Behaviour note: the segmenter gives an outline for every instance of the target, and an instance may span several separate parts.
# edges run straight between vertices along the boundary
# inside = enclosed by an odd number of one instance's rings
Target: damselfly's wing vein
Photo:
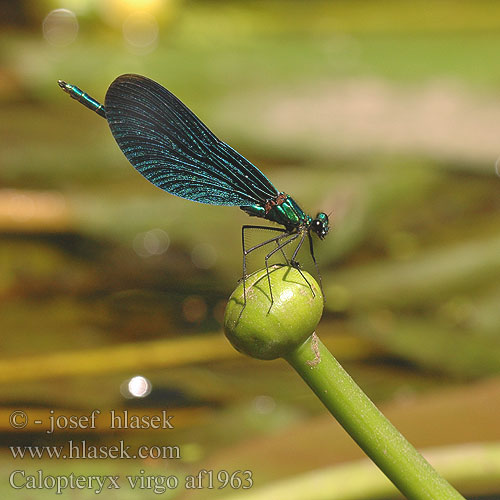
[[[186,106],[164,87],[145,77],[130,74],[120,76],[110,85],[105,98],[106,117],[115,140],[131,164],[147,179],[158,187],[174,195],[194,201],[211,204],[245,206],[264,203],[277,195],[277,190],[260,170],[229,146],[217,138]]]

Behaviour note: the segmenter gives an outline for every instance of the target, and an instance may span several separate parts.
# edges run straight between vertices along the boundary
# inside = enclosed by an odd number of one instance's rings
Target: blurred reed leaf
[[[400,494],[390,482],[376,467],[373,463],[367,459],[312,471],[251,490],[244,497],[248,500],[267,500],[271,498],[286,498],[290,500],[301,500],[305,498],[312,500],[370,500],[392,498],[400,498]],[[476,488],[497,491],[495,487],[500,477],[500,442],[486,443],[466,444],[422,450],[422,453],[445,478],[465,492],[476,493]],[[238,495],[223,496],[224,500],[238,500],[244,496]]]
[[[421,317],[417,318],[394,314],[387,310],[380,310],[354,320],[359,335],[374,342],[399,358],[402,358],[426,372],[442,373],[457,378],[470,378],[500,374],[500,337],[495,338],[485,335],[475,329],[457,326],[453,327],[433,317]]]
[[[416,256],[409,261],[397,262],[388,260],[362,264],[352,269],[347,269],[328,274],[324,280],[325,284],[326,296],[338,294],[340,288],[346,297],[346,310],[376,309],[383,307],[410,308],[431,307],[454,294],[477,290],[489,284],[497,282],[500,275],[500,238],[496,236],[486,238],[471,240],[447,247],[444,245]]]
[[[53,353],[21,358],[12,358],[3,360],[0,366],[0,383],[15,382],[45,378],[106,374],[119,372],[173,367],[188,363],[200,363],[223,359],[233,358],[239,355],[228,343],[222,335],[216,334],[178,339],[116,345],[111,347]]]

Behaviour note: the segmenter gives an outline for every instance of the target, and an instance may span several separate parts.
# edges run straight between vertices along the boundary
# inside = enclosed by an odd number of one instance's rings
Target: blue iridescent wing
[[[245,206],[264,203],[278,195],[277,190],[260,170],[229,146],[215,136],[183,103],[161,85],[143,76],[127,74],[119,77],[110,85],[105,98],[106,118],[116,142],[135,169],[156,186],[176,196],[206,204]]]

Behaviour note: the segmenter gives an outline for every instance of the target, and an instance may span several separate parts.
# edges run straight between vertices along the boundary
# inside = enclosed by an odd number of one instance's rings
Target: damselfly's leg
[[[277,251],[282,250],[282,248],[298,238],[301,234],[293,234],[289,239],[280,244],[277,248],[273,249],[270,253],[266,255],[265,259],[266,269],[270,294],[271,303],[268,313],[271,309],[274,301],[273,299],[269,269],[268,261],[271,256],[277,252]]]
[[[300,268],[299,263],[295,260],[298,253],[304,241],[305,237],[306,231],[301,232],[301,237],[299,242],[297,246],[292,255],[291,261],[291,265],[297,268],[298,269]]]
[[[323,295],[323,300],[325,303],[325,297],[322,285],[322,279],[318,264],[315,257],[313,243],[311,234],[308,231],[308,235],[310,252],[319,280],[319,284],[321,291]]]
[[[313,289],[310,283],[305,276],[300,268],[300,267],[299,263],[295,260],[298,253],[303,244],[305,238],[306,232],[307,231],[303,231],[299,242],[297,246],[292,255],[291,262],[292,266],[296,268],[309,287],[314,298],[315,294]],[[310,237],[309,233],[307,232],[308,236]]]
[[[279,248],[283,257],[285,261],[286,265],[290,266],[291,265],[291,261],[290,263],[289,260],[282,248]],[[276,246],[279,247],[280,245],[280,244],[279,240],[276,240]]]
[[[242,228],[242,238],[243,260],[243,279],[244,303],[242,312],[246,305],[246,256],[253,251],[275,241],[277,242],[279,249],[279,239],[283,237],[283,233],[288,233],[285,229],[266,226],[250,225],[243,225]],[[246,249],[245,244],[245,229],[261,229],[281,233],[276,237],[274,237],[263,242],[250,248],[251,249]]]
[[[261,229],[266,230],[283,233],[288,233],[285,229],[266,226],[252,225],[243,225],[242,228],[242,237],[243,259],[243,263],[244,269],[243,276],[246,276],[246,262],[245,257],[253,251],[274,241],[276,241],[279,247],[279,239],[283,236],[281,236],[267,240],[249,249],[245,249],[245,229]],[[282,250],[282,254],[286,262],[288,263],[288,259]]]

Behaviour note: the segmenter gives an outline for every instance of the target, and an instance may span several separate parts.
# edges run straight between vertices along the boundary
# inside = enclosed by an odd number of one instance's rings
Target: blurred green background
[[[284,361],[260,362],[243,357],[229,348],[220,329],[225,302],[241,275],[240,226],[250,220],[237,208],[205,206],[170,196],[153,187],[133,170],[117,147],[105,121],[68,98],[56,85],[59,78],[75,84],[102,102],[110,81],[122,73],[140,73],[160,82],[187,104],[216,134],[261,168],[279,189],[291,194],[308,213],[333,212],[331,234],[316,245],[326,296],[326,312],[317,332],[355,379],[414,445],[421,448],[500,442],[500,166],[500,3],[493,1],[280,1],[82,0],[4,1],[0,1],[0,307],[2,447],[0,457],[3,498],[46,498],[53,491],[12,490],[6,478],[14,468],[58,474],[137,474],[142,467],[158,475],[197,473],[198,469],[252,470],[255,488],[275,480],[298,477],[301,473],[362,458],[362,454]],[[46,420],[48,413],[83,416],[95,408],[152,415],[167,407],[176,425],[174,431],[112,431],[105,425],[92,432],[68,430],[49,437],[34,424],[13,432],[7,416],[19,407]],[[60,444],[84,438],[91,444],[109,444],[123,438],[128,444],[179,445],[182,460],[117,461],[13,460],[8,445]],[[500,477],[477,482],[458,477],[455,484],[470,495],[500,494]],[[135,374],[148,378],[152,390],[146,398],[132,398],[124,388]],[[181,487],[163,497],[208,498],[229,494],[228,489],[188,491]],[[125,490],[101,493],[104,498],[142,498],[147,492]],[[76,490],[71,498],[94,497],[93,491]]]

